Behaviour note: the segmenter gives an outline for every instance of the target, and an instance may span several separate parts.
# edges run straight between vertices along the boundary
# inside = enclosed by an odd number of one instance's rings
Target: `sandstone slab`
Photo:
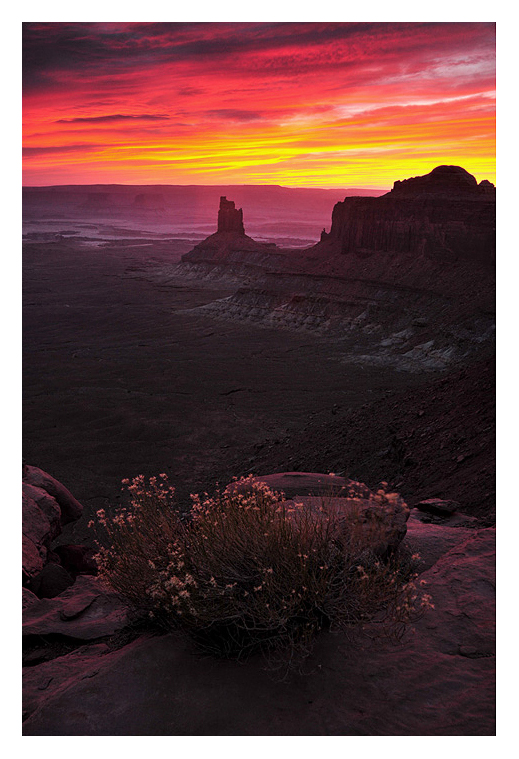
[[[420,558],[416,562],[417,571],[421,573],[430,568],[447,552],[469,538],[475,531],[469,526],[472,522],[469,517],[465,520],[459,515],[455,515],[442,524],[435,524],[424,522],[420,519],[421,513],[416,509],[412,509],[407,524],[407,531],[405,539],[405,546],[410,550],[411,554],[418,554]]]
[[[24,735],[350,735],[477,736],[495,734],[495,670],[493,652],[493,584],[495,529],[478,530],[445,555],[422,576],[436,606],[410,628],[401,643],[396,646],[366,637],[354,640],[344,635],[323,635],[309,663],[310,674],[283,682],[273,681],[257,660],[244,665],[197,657],[176,634],[137,640],[118,651],[85,649],[35,667],[26,673]]]
[[[480,657],[495,657],[495,528],[480,530],[472,530],[470,535],[438,560],[422,577],[428,582],[437,613],[424,616],[419,628],[427,637],[430,646],[436,650],[451,656],[458,655]],[[437,624],[440,618],[445,624]]]
[[[114,594],[108,591],[97,578],[89,576],[79,576],[73,585],[54,598],[45,598],[36,603],[31,604],[23,613],[23,636],[57,634],[81,640],[92,640],[113,634],[124,627],[128,622],[128,610],[125,604]]]
[[[334,475],[305,472],[280,472],[272,474],[255,476],[254,481],[265,483],[271,490],[285,494],[286,498],[308,495],[318,496],[322,495],[333,496],[343,493],[349,481],[343,477]],[[238,492],[244,492],[250,490],[250,483],[235,484],[231,483],[227,489]],[[367,487],[365,493],[369,493]]]
[[[92,677],[99,669],[104,656],[110,651],[105,643],[81,646],[71,653],[36,666],[23,668],[23,719],[25,719],[36,711],[50,699],[56,697],[68,688],[76,685],[86,678]],[[69,711],[74,711],[74,705]]]
[[[244,493],[250,491],[253,482],[262,482],[275,492],[283,493],[286,498],[285,505],[287,516],[296,521],[308,509],[314,513],[327,513],[336,517],[339,530],[342,522],[347,523],[354,517],[356,522],[370,539],[374,553],[384,555],[396,549],[406,534],[406,523],[409,516],[409,509],[402,498],[397,494],[388,494],[387,498],[379,498],[364,484],[337,475],[302,472],[285,472],[269,475],[258,475],[250,481],[231,483],[227,490]]]

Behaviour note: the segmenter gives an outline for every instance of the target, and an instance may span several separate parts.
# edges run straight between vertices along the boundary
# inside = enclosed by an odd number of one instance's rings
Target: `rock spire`
[[[218,222],[217,233],[233,233],[239,235],[243,235],[245,234],[243,222],[243,210],[235,208],[235,202],[227,200],[225,196],[220,196],[220,205],[218,215]]]

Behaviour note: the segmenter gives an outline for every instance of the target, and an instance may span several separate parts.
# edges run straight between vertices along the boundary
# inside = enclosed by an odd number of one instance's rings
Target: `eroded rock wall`
[[[316,249],[324,242],[323,255],[332,244],[344,255],[370,256],[380,252],[455,261],[463,258],[491,263],[495,260],[495,188],[488,182],[477,183],[474,177],[459,167],[437,167],[428,175],[395,182],[392,192],[378,198],[350,197],[336,204],[333,210],[330,234],[324,234]]]

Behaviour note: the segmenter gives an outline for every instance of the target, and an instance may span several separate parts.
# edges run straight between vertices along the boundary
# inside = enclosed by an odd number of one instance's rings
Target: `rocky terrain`
[[[477,517],[480,525],[495,525],[495,469],[496,463],[495,418],[495,361],[489,358],[431,380],[409,391],[387,390],[382,397],[355,410],[336,404],[329,410],[328,419],[311,417],[300,432],[266,440],[246,451],[246,462],[236,460],[229,465],[236,474],[273,470],[281,464],[297,470],[303,468],[321,471],[325,469],[361,480],[374,489],[383,479],[402,494],[410,506],[428,497],[452,498],[459,502],[463,511]]]
[[[494,735],[495,639],[494,627],[495,563],[495,529],[476,529],[473,519],[458,512],[456,502],[433,499],[419,504],[411,512],[405,506],[387,515],[388,540],[407,543],[409,551],[420,554],[419,577],[434,601],[434,607],[408,629],[400,642],[387,642],[377,636],[375,625],[353,636],[323,634],[307,665],[309,672],[278,682],[265,672],[261,661],[253,659],[244,664],[200,658],[177,633],[162,635],[142,625],[122,602],[83,569],[69,586],[57,594],[35,593],[23,586],[24,686],[24,735]],[[334,484],[338,509],[348,498],[339,496],[345,480],[317,474],[284,473],[264,478],[272,488],[284,489],[293,498],[314,498]],[[42,471],[27,467],[24,482],[36,480],[59,496],[65,511],[64,488]],[[52,531],[40,536],[40,549],[45,554]],[[36,571],[24,557],[26,583]],[[35,516],[24,511],[24,531],[29,518],[33,537]],[[40,495],[40,515],[49,514],[49,508]],[[431,513],[437,515],[435,524],[427,520]]]
[[[348,198],[334,206],[330,233],[322,233],[319,249],[326,256],[326,248],[335,251],[339,245],[341,255],[353,254],[363,257],[371,257],[379,251],[443,261],[452,261],[463,259],[493,263],[495,256],[495,187],[485,180],[478,184],[473,176],[458,166],[439,166],[427,175],[395,182],[392,191],[376,199]]]
[[[495,241],[495,190],[458,167],[439,167],[428,175],[395,183],[392,191],[379,197],[347,197],[333,209],[330,231],[311,247],[287,247],[246,234],[248,213],[222,195],[216,231],[204,239],[129,229],[121,236],[122,213],[77,235],[41,231],[25,238],[24,252],[24,457],[23,481],[24,735],[492,735],[494,731],[495,451]],[[182,508],[189,496],[250,472],[293,497],[314,498],[326,484],[357,480],[374,490],[383,479],[402,495],[410,509],[395,535],[421,557],[419,571],[436,605],[395,645],[366,636],[322,635],[304,677],[276,683],[254,659],[243,666],[199,658],[176,634],[160,635],[148,628],[98,582],[93,557],[93,536],[87,525],[97,510],[121,503],[121,478],[168,472]],[[170,201],[145,188],[130,200],[145,215]]]
[[[442,369],[495,350],[495,188],[486,181],[480,184],[461,167],[441,166],[428,175],[398,182],[392,191],[378,198],[349,197],[334,206],[330,233],[323,232],[319,244],[305,250],[278,249],[259,244],[244,234],[242,216],[238,227],[219,230],[182,257],[182,264],[173,270],[178,274],[211,281],[220,280],[236,285],[233,295],[202,306],[211,315],[272,327],[301,330],[330,335],[344,346],[343,361],[368,366],[393,366],[399,370],[419,372]]]

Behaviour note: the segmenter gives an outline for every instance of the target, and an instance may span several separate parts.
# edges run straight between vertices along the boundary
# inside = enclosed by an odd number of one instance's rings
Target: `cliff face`
[[[314,250],[331,248],[334,252],[366,258],[376,253],[384,253],[423,256],[438,260],[451,260],[468,259],[491,263],[495,257],[495,187],[485,180],[478,185],[476,179],[462,168],[454,166],[439,166],[427,175],[396,182],[391,192],[377,198],[350,197],[336,204],[333,210],[331,230],[328,234],[324,233]]]

